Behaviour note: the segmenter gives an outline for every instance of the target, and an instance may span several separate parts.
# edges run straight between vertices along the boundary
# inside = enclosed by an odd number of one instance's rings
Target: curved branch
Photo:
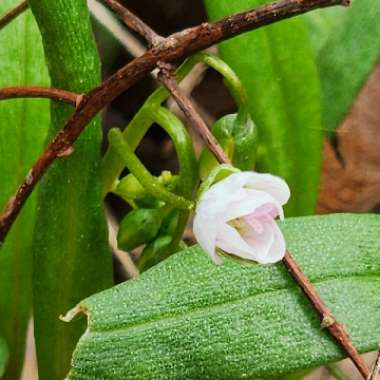
[[[14,19],[21,14],[27,9],[28,9],[28,5],[27,1],[22,1],[22,2],[8,12],[3,16],[0,19],[0,30],[8,24]]]
[[[247,31],[256,29],[315,9],[337,5],[348,5],[350,0],[284,0],[279,2],[259,7],[253,10],[233,15],[212,23],[205,22],[200,25],[174,34],[163,40],[156,46],[149,50],[142,56],[135,59],[126,65],[105,81],[98,87],[84,95],[76,111],[63,128],[48,145],[13,196],[8,201],[3,212],[0,217],[0,244],[3,242],[8,232],[27,199],[40,179],[54,160],[65,155],[72,150],[72,146],[93,117],[106,105],[153,70],[159,61],[171,63],[189,56],[212,45]]]
[[[155,45],[164,39],[164,38],[160,36],[139,18],[122,5],[120,4],[118,0],[102,0],[116,13],[117,13],[124,23],[147,40],[151,46]]]
[[[81,96],[82,95],[68,91],[60,89],[42,87],[34,86],[24,86],[22,87],[12,87],[0,88],[0,100],[3,100],[15,98],[49,98],[55,100],[65,102],[74,106],[78,106]]]

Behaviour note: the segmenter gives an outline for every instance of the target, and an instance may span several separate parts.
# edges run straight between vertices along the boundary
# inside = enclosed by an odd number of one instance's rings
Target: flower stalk
[[[126,166],[142,185],[151,195],[168,203],[179,209],[191,211],[194,207],[194,203],[165,189],[163,185],[154,177],[149,172],[137,157],[131,148],[125,140],[120,130],[115,128],[109,131],[108,136],[109,143],[113,146],[123,160]]]

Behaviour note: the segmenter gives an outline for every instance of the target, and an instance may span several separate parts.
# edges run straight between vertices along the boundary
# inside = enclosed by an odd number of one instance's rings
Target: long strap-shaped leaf
[[[98,167],[100,155],[101,129],[99,117],[89,127],[74,147],[75,151],[72,156],[54,164],[42,182],[39,197],[38,223],[35,235],[34,258],[34,302],[35,332],[40,380],[59,380],[63,378],[68,369],[72,350],[84,326],[80,323],[68,328],[58,318],[61,313],[81,299],[112,284],[112,266],[111,255],[107,246],[106,232],[100,192]],[[40,27],[53,86],[81,93],[97,85],[100,79],[99,60],[91,30],[86,0],[31,0],[29,3]],[[53,103],[50,136],[63,126],[72,109],[65,105]]]
[[[6,369],[7,363],[8,365],[9,352],[7,344],[4,337],[1,334],[0,336],[0,379],[4,374]]]
[[[344,355],[341,349],[321,326],[318,316],[281,263],[270,266],[243,264],[227,258],[222,266],[215,266],[197,246],[172,256],[138,278],[86,299],[67,315],[67,320],[81,310],[88,315],[88,329],[80,340],[73,357],[73,367],[69,376],[70,380],[173,379],[248,379],[283,374],[341,359]],[[353,341],[361,352],[376,348],[380,334],[380,215],[339,215],[291,218],[281,224],[289,247],[336,317],[345,324]]]
[[[12,229],[9,237],[1,249],[0,262],[0,334],[4,334],[9,350],[9,362],[4,378],[8,380],[18,380],[24,356],[24,349],[27,323],[31,310],[31,283],[32,255],[31,250],[33,229],[35,220],[36,198],[32,196]],[[3,204],[26,175],[29,168],[41,150],[46,136],[49,124],[49,106],[47,100],[27,100],[19,99],[0,102],[0,204]],[[0,31],[0,87],[31,84],[38,85],[48,85],[48,75],[44,59],[40,34],[31,13],[27,12]],[[0,5],[0,16],[17,4],[19,0],[1,0]],[[2,362],[4,350],[0,348],[0,377],[2,370]]]
[[[258,128],[259,145],[257,167],[262,171],[267,171],[281,176],[287,180],[292,192],[292,197],[286,208],[286,215],[291,216],[308,215],[314,212],[319,182],[321,139],[321,115],[319,79],[311,44],[302,18],[295,18],[239,36],[219,45],[220,51],[222,57],[238,75],[247,91],[250,114]],[[215,19],[265,3],[270,3],[270,0],[204,0],[210,18]]]

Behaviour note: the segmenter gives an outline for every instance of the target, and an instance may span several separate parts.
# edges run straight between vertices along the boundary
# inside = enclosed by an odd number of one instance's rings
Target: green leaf
[[[71,354],[77,340],[84,328],[84,322],[80,321],[72,326],[63,325],[58,316],[81,299],[112,285],[112,257],[108,248],[105,219],[103,214],[99,180],[99,170],[101,135],[100,119],[96,118],[88,127],[74,146],[74,153],[69,157],[54,163],[42,181],[38,199],[39,211],[35,234],[34,257],[34,285],[33,289],[36,345],[40,380],[62,379],[68,370]],[[46,58],[53,86],[82,93],[98,85],[100,78],[100,64],[90,25],[86,1],[68,0],[30,0],[29,3],[36,18],[42,34]],[[51,138],[63,125],[73,111],[69,106],[54,102],[52,106],[52,123],[49,134]]]
[[[323,121],[325,129],[332,131],[337,128],[355,100],[358,94],[380,57],[380,2],[371,0],[354,0],[352,6],[348,9],[331,9],[312,13],[307,17],[312,33],[318,57],[317,61],[320,74],[323,104]]]
[[[8,348],[4,337],[0,335],[0,378],[4,375],[9,356]]]
[[[143,274],[136,280],[132,280],[84,300],[65,317],[69,321],[77,312],[85,312],[88,317],[88,329],[81,338],[74,353],[69,380],[183,379],[237,379],[254,378],[284,374],[342,359],[345,355],[330,334],[321,328],[319,317],[281,263],[274,265],[240,264],[236,260],[226,259],[222,266],[215,266],[201,249],[195,246],[173,256]],[[289,248],[328,306],[347,329],[354,343],[362,353],[377,347],[380,334],[380,235],[380,216],[337,214],[337,215],[290,218],[281,224]]]
[[[313,51],[303,19],[295,18],[242,35],[219,45],[221,56],[232,68],[237,73],[248,93],[249,110],[258,129],[260,143],[256,167],[261,171],[267,171],[283,177],[288,183],[293,194],[285,212],[288,216],[310,214],[314,212],[316,202],[319,179],[321,142],[320,87]],[[246,9],[254,8],[264,2],[260,0],[238,0],[234,1],[224,0],[204,0],[210,18],[215,19]]]
[[[0,252],[0,335],[4,336],[9,349],[10,359],[4,379],[15,380],[19,378],[23,361],[27,323],[31,313],[32,237],[35,220],[36,198],[32,195],[11,230]],[[18,99],[0,101],[0,171],[1,175],[0,194],[0,209],[3,209],[5,203],[14,192],[25,176],[41,150],[48,130],[50,115],[48,101],[33,99]],[[31,13],[27,11],[0,31],[0,87],[23,85],[48,85],[49,81],[44,58],[40,34]],[[0,11],[1,15],[20,2],[16,0],[1,0],[0,5]],[[0,348],[0,374],[3,365],[2,356],[3,348]]]

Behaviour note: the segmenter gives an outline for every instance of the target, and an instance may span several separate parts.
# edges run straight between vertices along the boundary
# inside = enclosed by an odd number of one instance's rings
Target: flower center
[[[261,235],[264,231],[264,225],[270,222],[278,216],[278,211],[276,207],[269,203],[263,205],[259,207],[252,213],[236,219],[232,220],[229,224],[235,228],[243,235],[248,235],[254,232]]]

